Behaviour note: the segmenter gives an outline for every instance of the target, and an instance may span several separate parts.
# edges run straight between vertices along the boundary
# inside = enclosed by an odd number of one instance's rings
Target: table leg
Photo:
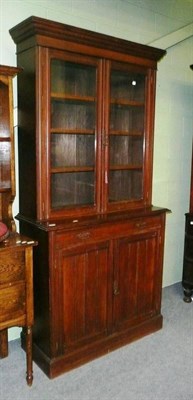
[[[26,377],[27,383],[30,387],[32,384],[33,380],[33,376],[32,359],[32,327],[30,326],[29,325],[26,329],[26,358],[27,368]]]
[[[8,356],[8,331],[9,330],[5,329],[1,331],[0,332],[0,358],[4,358]]]

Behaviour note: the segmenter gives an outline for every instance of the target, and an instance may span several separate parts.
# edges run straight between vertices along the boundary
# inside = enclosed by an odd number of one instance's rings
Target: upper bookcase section
[[[156,68],[157,63],[164,55],[167,51],[156,48],[140,44],[126,40],[72,26],[33,16],[32,16],[17,25],[9,31],[12,38],[17,45],[17,52],[24,50],[31,44],[31,46],[37,45],[60,49],[64,48],[69,51],[76,51],[78,47],[80,53],[93,55],[99,57],[106,57],[118,60],[119,54],[123,62],[123,55],[125,55],[125,61],[136,63]]]

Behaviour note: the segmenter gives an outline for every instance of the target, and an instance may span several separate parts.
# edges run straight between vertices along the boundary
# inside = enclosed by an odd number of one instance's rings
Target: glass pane
[[[110,202],[114,202],[130,200],[140,200],[142,197],[142,171],[140,170],[130,170],[132,171],[126,170],[118,170],[114,171],[110,171],[109,194],[109,200]]]
[[[95,195],[94,190],[94,172],[73,172],[69,173],[63,173],[53,174],[52,177],[51,188],[52,186],[52,208],[59,208],[67,206],[84,205],[90,205],[94,203],[94,199]]]
[[[114,202],[132,200],[134,201],[142,199],[143,192],[143,166],[144,144],[144,126],[145,104],[145,83],[146,77],[143,72],[132,72],[128,66],[128,70],[122,70],[114,69],[111,71],[110,94],[110,124],[109,135],[110,139],[109,152],[109,201]]]
[[[95,126],[95,111],[96,105],[92,102],[85,102],[84,100],[80,101],[60,100],[52,99],[51,120],[51,124],[52,128],[82,130],[90,129],[94,130]]]
[[[82,135],[52,134],[51,141],[51,167],[56,167],[89,166],[94,166],[95,154],[95,139],[94,135]]]
[[[92,65],[87,65],[56,59],[52,59],[51,64],[51,133],[50,137],[51,157],[51,208],[55,208],[89,205],[95,204],[95,189],[94,185],[96,180],[95,152],[96,110],[96,67]]]
[[[110,167],[113,165],[142,165],[143,159],[143,137],[139,136],[115,136],[111,135],[110,138]]]
[[[10,119],[9,96],[9,87],[8,82],[6,85],[5,83],[1,81],[1,79],[7,79],[4,77],[0,77],[0,132],[0,137],[9,137],[10,135]]]
[[[57,59],[53,59],[51,66],[51,92],[65,93],[71,95],[91,96],[95,96],[96,92],[96,71],[95,67],[87,65],[80,64],[76,64],[72,62]]]
[[[127,105],[127,107],[121,104],[113,105],[115,104],[111,105],[110,122],[110,132],[115,130],[116,131],[122,133],[126,133],[131,134],[137,132],[143,134],[144,122],[144,107],[142,106],[138,107],[132,106]]]
[[[0,189],[4,188],[5,189],[10,188],[11,182],[11,172],[10,168],[11,162],[11,142],[1,142],[0,140]]]
[[[113,70],[111,76],[111,98],[122,99],[128,100],[129,101],[133,101],[144,102],[145,86],[145,78],[144,74],[129,72],[122,71],[118,70]]]

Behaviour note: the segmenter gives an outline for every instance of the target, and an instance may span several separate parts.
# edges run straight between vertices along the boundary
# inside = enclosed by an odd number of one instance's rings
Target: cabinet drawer
[[[130,230],[132,234],[136,234],[141,232],[145,232],[151,230],[151,229],[160,228],[162,224],[162,221],[160,217],[151,217],[147,218],[137,218],[133,220],[131,221],[133,222],[129,222],[129,232]]]
[[[85,243],[85,245],[89,242],[98,241],[102,241],[112,239],[116,239],[124,236],[142,234],[153,230],[158,229],[162,226],[162,219],[158,216],[154,217],[146,218],[138,218],[130,220],[123,221],[119,221],[107,224],[101,224],[98,226],[87,229],[76,229],[67,233],[65,232],[56,232],[56,247],[60,248],[64,246],[72,246],[81,245]]]
[[[0,286],[9,283],[14,283],[14,282],[23,280],[25,277],[25,252],[23,251],[11,252],[6,250],[1,252],[0,263]]]
[[[15,319],[21,316],[25,313],[25,285],[24,281],[19,283],[0,290],[0,323],[14,319]]]

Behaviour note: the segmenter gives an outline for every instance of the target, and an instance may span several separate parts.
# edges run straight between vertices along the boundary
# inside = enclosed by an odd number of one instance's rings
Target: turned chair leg
[[[33,379],[33,374],[32,357],[32,327],[30,326],[29,325],[26,329],[26,358],[27,368],[26,377],[27,383],[30,387],[32,385]]]

